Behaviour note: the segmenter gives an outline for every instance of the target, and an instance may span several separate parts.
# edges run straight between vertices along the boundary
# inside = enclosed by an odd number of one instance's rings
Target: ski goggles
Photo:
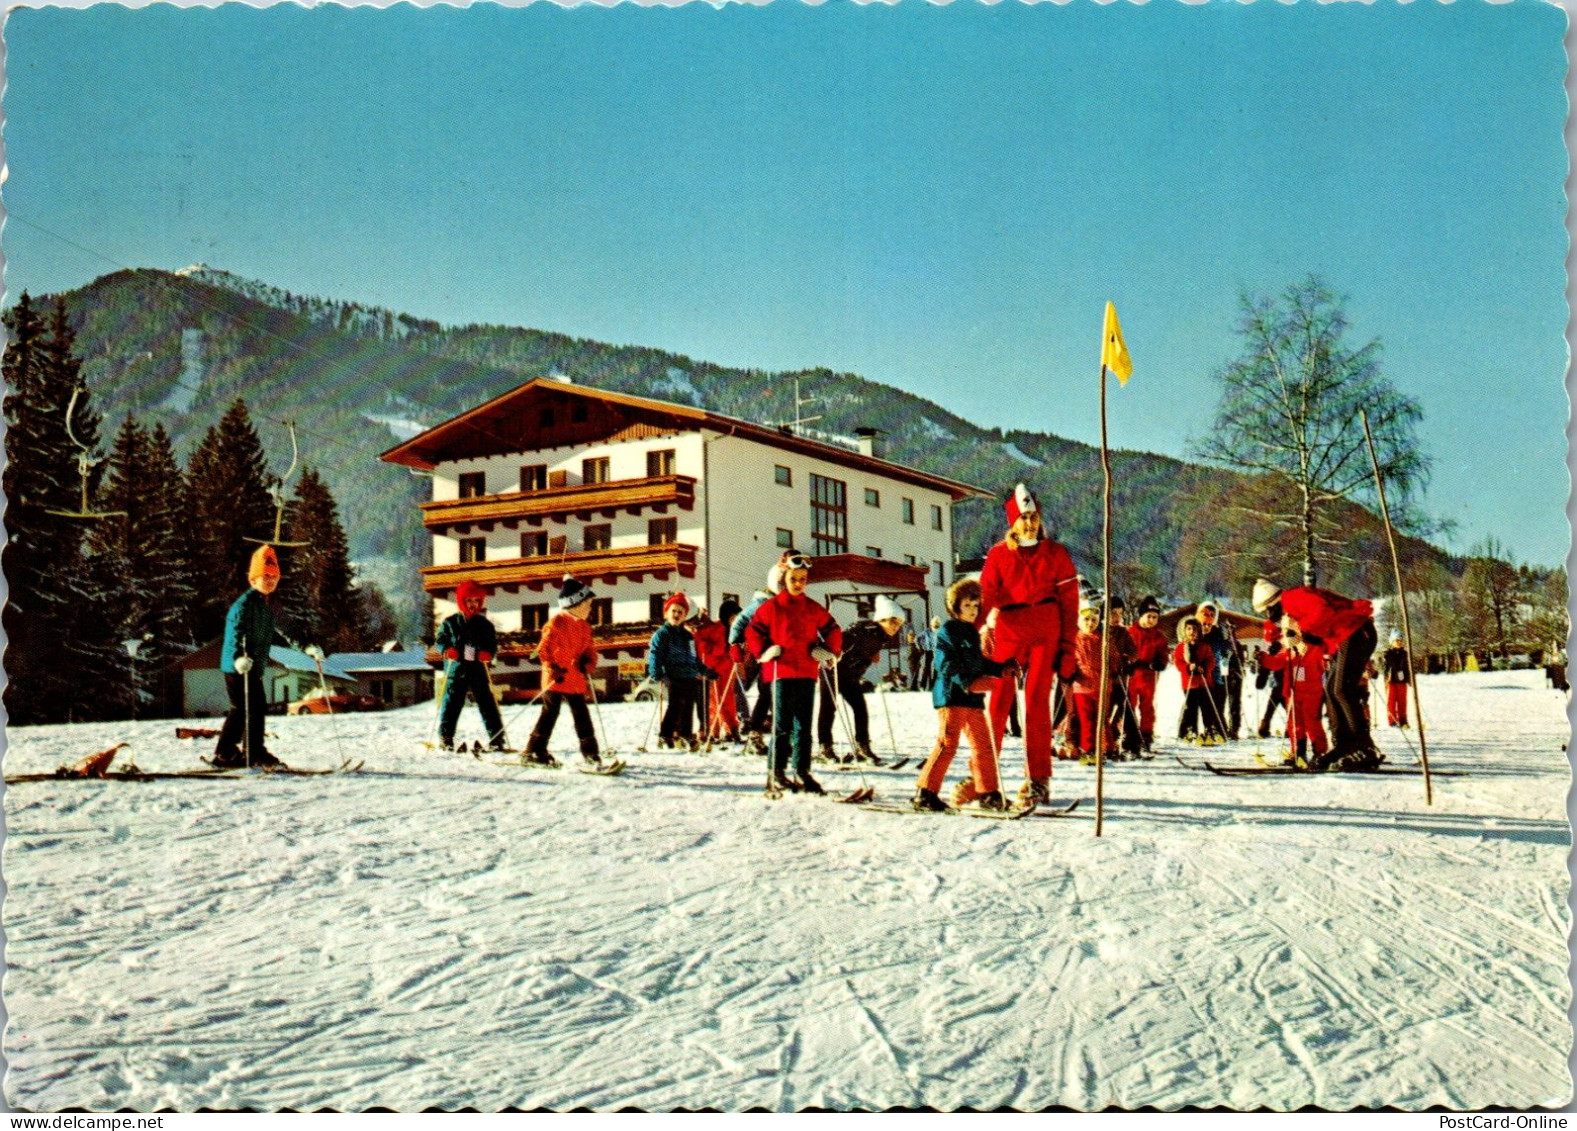
[[[802,569],[808,571],[811,567],[811,561],[807,556],[795,554],[787,558],[784,564],[786,569],[791,570],[798,570]]]

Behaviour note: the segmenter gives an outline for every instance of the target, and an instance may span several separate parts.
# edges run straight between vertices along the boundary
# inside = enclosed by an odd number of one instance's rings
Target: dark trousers
[[[669,678],[668,683],[668,705],[660,724],[659,739],[671,743],[680,738],[690,740],[695,733],[693,724],[697,710],[697,701],[702,681],[695,679]]]
[[[857,745],[869,746],[870,740],[868,714],[864,696],[858,677],[844,677],[839,675],[837,689],[840,697],[847,703],[854,722],[855,741]],[[822,745],[830,745],[833,738],[834,717],[836,707],[833,691],[833,677],[828,673],[821,676],[817,722],[817,740]]]
[[[1192,734],[1202,734],[1214,730],[1211,721],[1215,714],[1211,699],[1211,690],[1207,687],[1199,687],[1187,690],[1184,707],[1179,729],[1179,738],[1185,738]]]
[[[1269,690],[1268,699],[1262,719],[1259,725],[1259,733],[1261,737],[1268,737],[1275,713],[1279,709],[1286,706],[1280,685],[1272,685]]]
[[[1331,724],[1331,749],[1334,756],[1368,749],[1373,746],[1369,721],[1364,710],[1363,693],[1366,689],[1365,668],[1377,645],[1377,634],[1373,621],[1369,620],[1351,634],[1336,651],[1334,660],[1327,669],[1326,692],[1327,713]]]
[[[1239,736],[1241,730],[1243,681],[1240,673],[1230,673],[1226,680],[1226,697],[1224,706],[1227,735],[1235,739]]]
[[[802,776],[808,773],[811,765],[812,719],[816,695],[816,679],[788,678],[772,681],[771,688],[774,723],[772,748],[769,752],[775,772],[786,775],[791,758],[798,774]]]
[[[549,691],[543,696],[541,711],[528,741],[527,752],[536,755],[546,755],[549,740],[556,725],[561,707],[568,706],[583,756],[596,756],[600,751],[585,696],[554,691]]]
[[[452,743],[467,693],[473,697],[489,737],[490,744],[501,748],[505,743],[504,726],[488,677],[486,667],[478,661],[447,661],[446,684],[440,712],[439,734],[441,742]]]
[[[770,728],[773,704],[773,693],[771,684],[758,680],[758,694],[755,703],[748,716],[745,730],[756,734],[764,733]]]
[[[245,677],[235,673],[223,673],[227,695],[231,706],[225,717],[214,753],[215,762],[243,762],[242,738],[245,731],[246,753],[255,762],[271,761],[272,757],[265,748],[264,725],[267,706],[261,672],[255,667]]]

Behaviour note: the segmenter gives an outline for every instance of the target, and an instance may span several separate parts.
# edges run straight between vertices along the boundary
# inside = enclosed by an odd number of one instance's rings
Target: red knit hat
[[[1010,526],[1023,514],[1038,513],[1039,509],[1037,500],[1028,487],[1022,483],[1018,483],[1007,499],[1005,506],[1007,520]]]
[[[686,595],[682,592],[676,592],[665,601],[663,607],[663,613],[665,617],[671,608],[680,607],[687,615],[690,609],[690,604]]]
[[[457,603],[462,602],[470,598],[477,598],[485,601],[487,594],[483,587],[472,579],[465,579],[456,587],[455,596]]]

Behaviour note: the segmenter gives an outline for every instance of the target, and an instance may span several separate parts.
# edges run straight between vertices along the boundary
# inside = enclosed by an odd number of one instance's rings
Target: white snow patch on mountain
[[[1442,771],[1427,805],[1422,778],[1408,774],[1222,777],[1178,765],[1166,736],[1180,707],[1175,675],[1160,677],[1161,758],[1106,768],[1103,836],[1094,837],[1094,768],[1059,761],[1052,794],[1084,801],[1073,817],[1012,822],[875,813],[803,796],[765,801],[759,758],[637,751],[651,741],[651,704],[601,704],[600,725],[631,767],[616,779],[514,766],[429,750],[433,706],[367,714],[269,718],[270,749],[302,768],[366,759],[361,775],[126,782],[47,781],[6,788],[7,1100],[32,1111],[229,1108],[645,1108],[1130,1107],[1521,1109],[1570,1101],[1567,700],[1533,671],[1422,677],[1432,765]],[[6,772],[45,771],[117,742],[145,769],[193,767],[213,743],[175,739],[172,719],[10,729]],[[879,751],[916,757],[930,750],[937,719],[927,694],[898,693],[870,706]],[[885,801],[905,801],[915,786],[909,768],[816,769],[833,795],[870,783]],[[1282,743],[1245,741],[1182,755],[1247,766]],[[1411,764],[1414,738],[1383,728],[1377,737],[1395,767]],[[1009,738],[1001,760],[1009,790],[1022,776],[1022,744]],[[537,710],[511,707],[504,717],[518,744]],[[574,732],[562,716],[552,748],[572,763]],[[459,738],[485,737],[468,707]]]
[[[1043,462],[1027,455],[1012,442],[1003,441],[1001,445],[1006,454],[1030,466],[1037,467],[1045,466]]]
[[[668,366],[663,377],[653,381],[651,385],[652,394],[660,399],[690,404],[698,407],[702,406],[700,394],[693,382],[689,373],[679,367]]]

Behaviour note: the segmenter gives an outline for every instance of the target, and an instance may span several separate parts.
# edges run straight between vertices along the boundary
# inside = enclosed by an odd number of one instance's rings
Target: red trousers
[[[1001,661],[1017,658],[1024,673],[1025,685],[1023,724],[1027,776],[1032,780],[1045,780],[1052,776],[1051,694],[1055,671],[1056,650],[1055,646],[1009,644],[1000,633],[992,658]],[[988,701],[993,734],[1003,735],[1015,693],[1012,679],[1005,677],[999,680]]]
[[[1074,693],[1071,698],[1078,720],[1077,743],[1081,754],[1094,754],[1099,704],[1099,694]],[[1110,719],[1111,708],[1116,700],[1114,695],[1108,702],[1108,718],[1101,730],[1104,753],[1112,753],[1116,747],[1114,731]],[[1109,694],[1120,689],[1111,687]]]
[[[739,728],[735,691],[737,666],[731,662],[720,668],[718,679],[712,681],[708,709],[708,723],[712,737],[723,736],[737,732]]]
[[[1147,734],[1153,733],[1155,728],[1155,717],[1154,704],[1157,674],[1151,669],[1133,671],[1129,677],[1128,689],[1130,701],[1137,716],[1140,732]]]
[[[976,793],[984,793],[999,790],[996,752],[992,745],[985,712],[976,707],[938,708],[939,733],[936,745],[920,770],[918,787],[938,793],[944,784],[945,776],[958,747],[960,736],[967,735],[971,747],[970,770]]]
[[[1316,686],[1306,692],[1296,693],[1289,711],[1287,733],[1292,751],[1296,752],[1298,740],[1308,739],[1314,754],[1324,754],[1328,749],[1328,740],[1322,723],[1321,712],[1324,691]]]
[[[1408,705],[1409,683],[1387,683],[1387,721],[1390,726],[1408,726]]]

